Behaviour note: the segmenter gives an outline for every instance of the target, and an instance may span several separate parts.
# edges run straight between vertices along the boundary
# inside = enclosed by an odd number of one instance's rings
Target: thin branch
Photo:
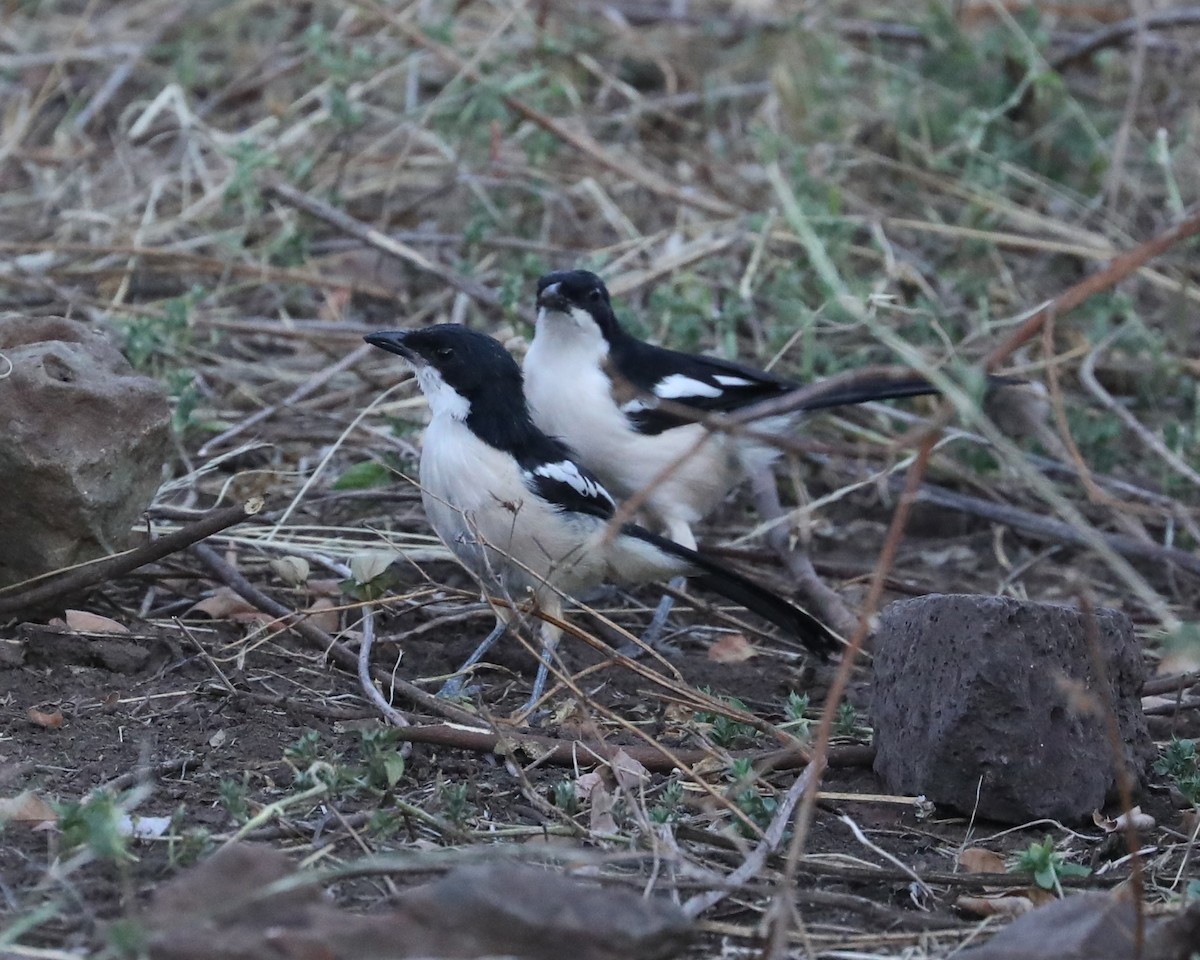
[[[34,608],[104,582],[115,579],[195,544],[258,513],[263,508],[263,499],[255,497],[242,504],[215,509],[189,525],[134,549],[78,567],[50,581],[13,595],[0,597],[0,615],[7,615]]]
[[[276,178],[263,181],[264,192],[325,222],[369,246],[404,262],[422,272],[433,276],[474,300],[487,311],[497,315],[503,313],[499,297],[494,291],[479,282],[463,276],[431,260],[415,249],[362,222],[340,210]]]

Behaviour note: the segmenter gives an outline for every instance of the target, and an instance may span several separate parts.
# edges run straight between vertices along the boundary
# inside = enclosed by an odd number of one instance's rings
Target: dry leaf
[[[757,651],[744,635],[738,634],[726,634],[717,640],[708,650],[707,657],[710,661],[727,664],[738,663],[748,660],[757,655]]]
[[[619,749],[609,763],[618,784],[623,789],[632,793],[639,791],[650,779],[650,773],[644,765],[626,753],[623,749]]]
[[[304,585],[308,579],[311,569],[309,562],[304,558],[290,555],[270,560],[269,565],[276,574],[282,581],[290,586],[297,587]]]
[[[1026,896],[1009,894],[995,896],[959,897],[955,903],[956,908],[977,917],[999,916],[1012,918],[1020,916],[1034,909],[1034,902]]]
[[[30,707],[27,711],[27,717],[33,723],[44,728],[57,729],[62,727],[64,722],[63,716],[60,710],[55,709],[51,711],[42,711],[35,707]]]
[[[325,578],[313,578],[308,581],[306,586],[310,595],[315,596],[325,596],[337,599],[343,597],[343,592],[341,586],[341,581],[335,579]]]
[[[598,770],[594,770],[583,774],[576,779],[575,784],[576,795],[580,802],[586,802],[596,788],[603,788],[604,774]]]
[[[1142,812],[1139,805],[1115,818],[1109,818],[1098,810],[1093,813],[1093,822],[1106,833],[1112,833],[1126,829],[1131,824],[1137,830],[1143,831],[1153,829],[1156,825],[1155,819],[1151,816]]]
[[[188,614],[200,613],[214,620],[227,620],[239,623],[255,623],[267,627],[279,623],[275,619],[246,601],[228,587],[220,587],[209,597],[196,603],[189,609]]]
[[[353,580],[360,585],[369,583],[384,573],[392,563],[400,559],[402,555],[395,551],[383,550],[373,550],[357,554],[349,560],[349,565]]]
[[[998,854],[984,848],[969,848],[962,851],[958,858],[958,864],[967,871],[973,873],[995,873],[1002,874],[1007,872],[1004,859]]]
[[[71,630],[84,633],[115,633],[126,634],[130,632],[126,626],[107,617],[85,611],[69,609],[65,611],[65,625]]]
[[[336,633],[340,627],[340,614],[332,600],[323,596],[307,608],[308,621],[330,635]]]
[[[27,790],[11,798],[0,798],[0,825],[9,822],[32,824],[38,824],[57,821],[57,816],[51,807],[35,793]]]
[[[606,834],[613,834],[618,833],[613,811],[615,801],[613,794],[602,784],[598,784],[592,789],[590,799],[590,813],[589,828],[593,833]]]

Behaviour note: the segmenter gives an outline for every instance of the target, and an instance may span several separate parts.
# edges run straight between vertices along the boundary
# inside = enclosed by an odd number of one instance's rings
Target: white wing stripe
[[[678,399],[690,397],[720,397],[724,391],[719,387],[681,374],[672,374],[659,381],[653,388],[654,394],[663,399]]]
[[[535,474],[556,481],[566,483],[582,496],[603,500],[615,506],[615,502],[604,487],[594,480],[581,474],[576,464],[568,459],[559,462],[542,464],[531,471]]]
[[[716,374],[713,379],[718,383],[724,386],[733,386],[737,387],[750,386],[754,386],[754,381],[743,377],[727,375]]]

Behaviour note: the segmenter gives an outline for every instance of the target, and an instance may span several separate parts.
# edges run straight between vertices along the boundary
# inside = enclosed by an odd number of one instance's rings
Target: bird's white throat
[[[425,396],[434,418],[445,417],[459,421],[465,420],[470,412],[470,402],[446,382],[436,368],[428,364],[413,364],[414,372],[421,390]]]

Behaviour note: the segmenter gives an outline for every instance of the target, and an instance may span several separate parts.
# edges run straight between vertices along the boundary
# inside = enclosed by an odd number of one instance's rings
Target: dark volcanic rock
[[[131,543],[131,527],[149,503],[160,482],[170,439],[170,412],[165,391],[155,380],[135,374],[120,352],[97,330],[69,319],[0,315],[0,352],[13,364],[9,375],[0,380],[0,502],[0,587],[125,548]]]
[[[934,595],[890,604],[883,612],[877,636],[872,716],[876,750],[875,770],[895,793],[917,794],[977,816],[1015,823],[1041,818],[1076,820],[1088,816],[1114,795],[1117,767],[1104,722],[1108,703],[1114,702],[1126,760],[1137,779],[1154,753],[1139,699],[1144,667],[1129,618],[1117,611],[1097,610],[1094,628],[1113,697],[1093,673],[1085,616],[1075,608],[988,596]]]

